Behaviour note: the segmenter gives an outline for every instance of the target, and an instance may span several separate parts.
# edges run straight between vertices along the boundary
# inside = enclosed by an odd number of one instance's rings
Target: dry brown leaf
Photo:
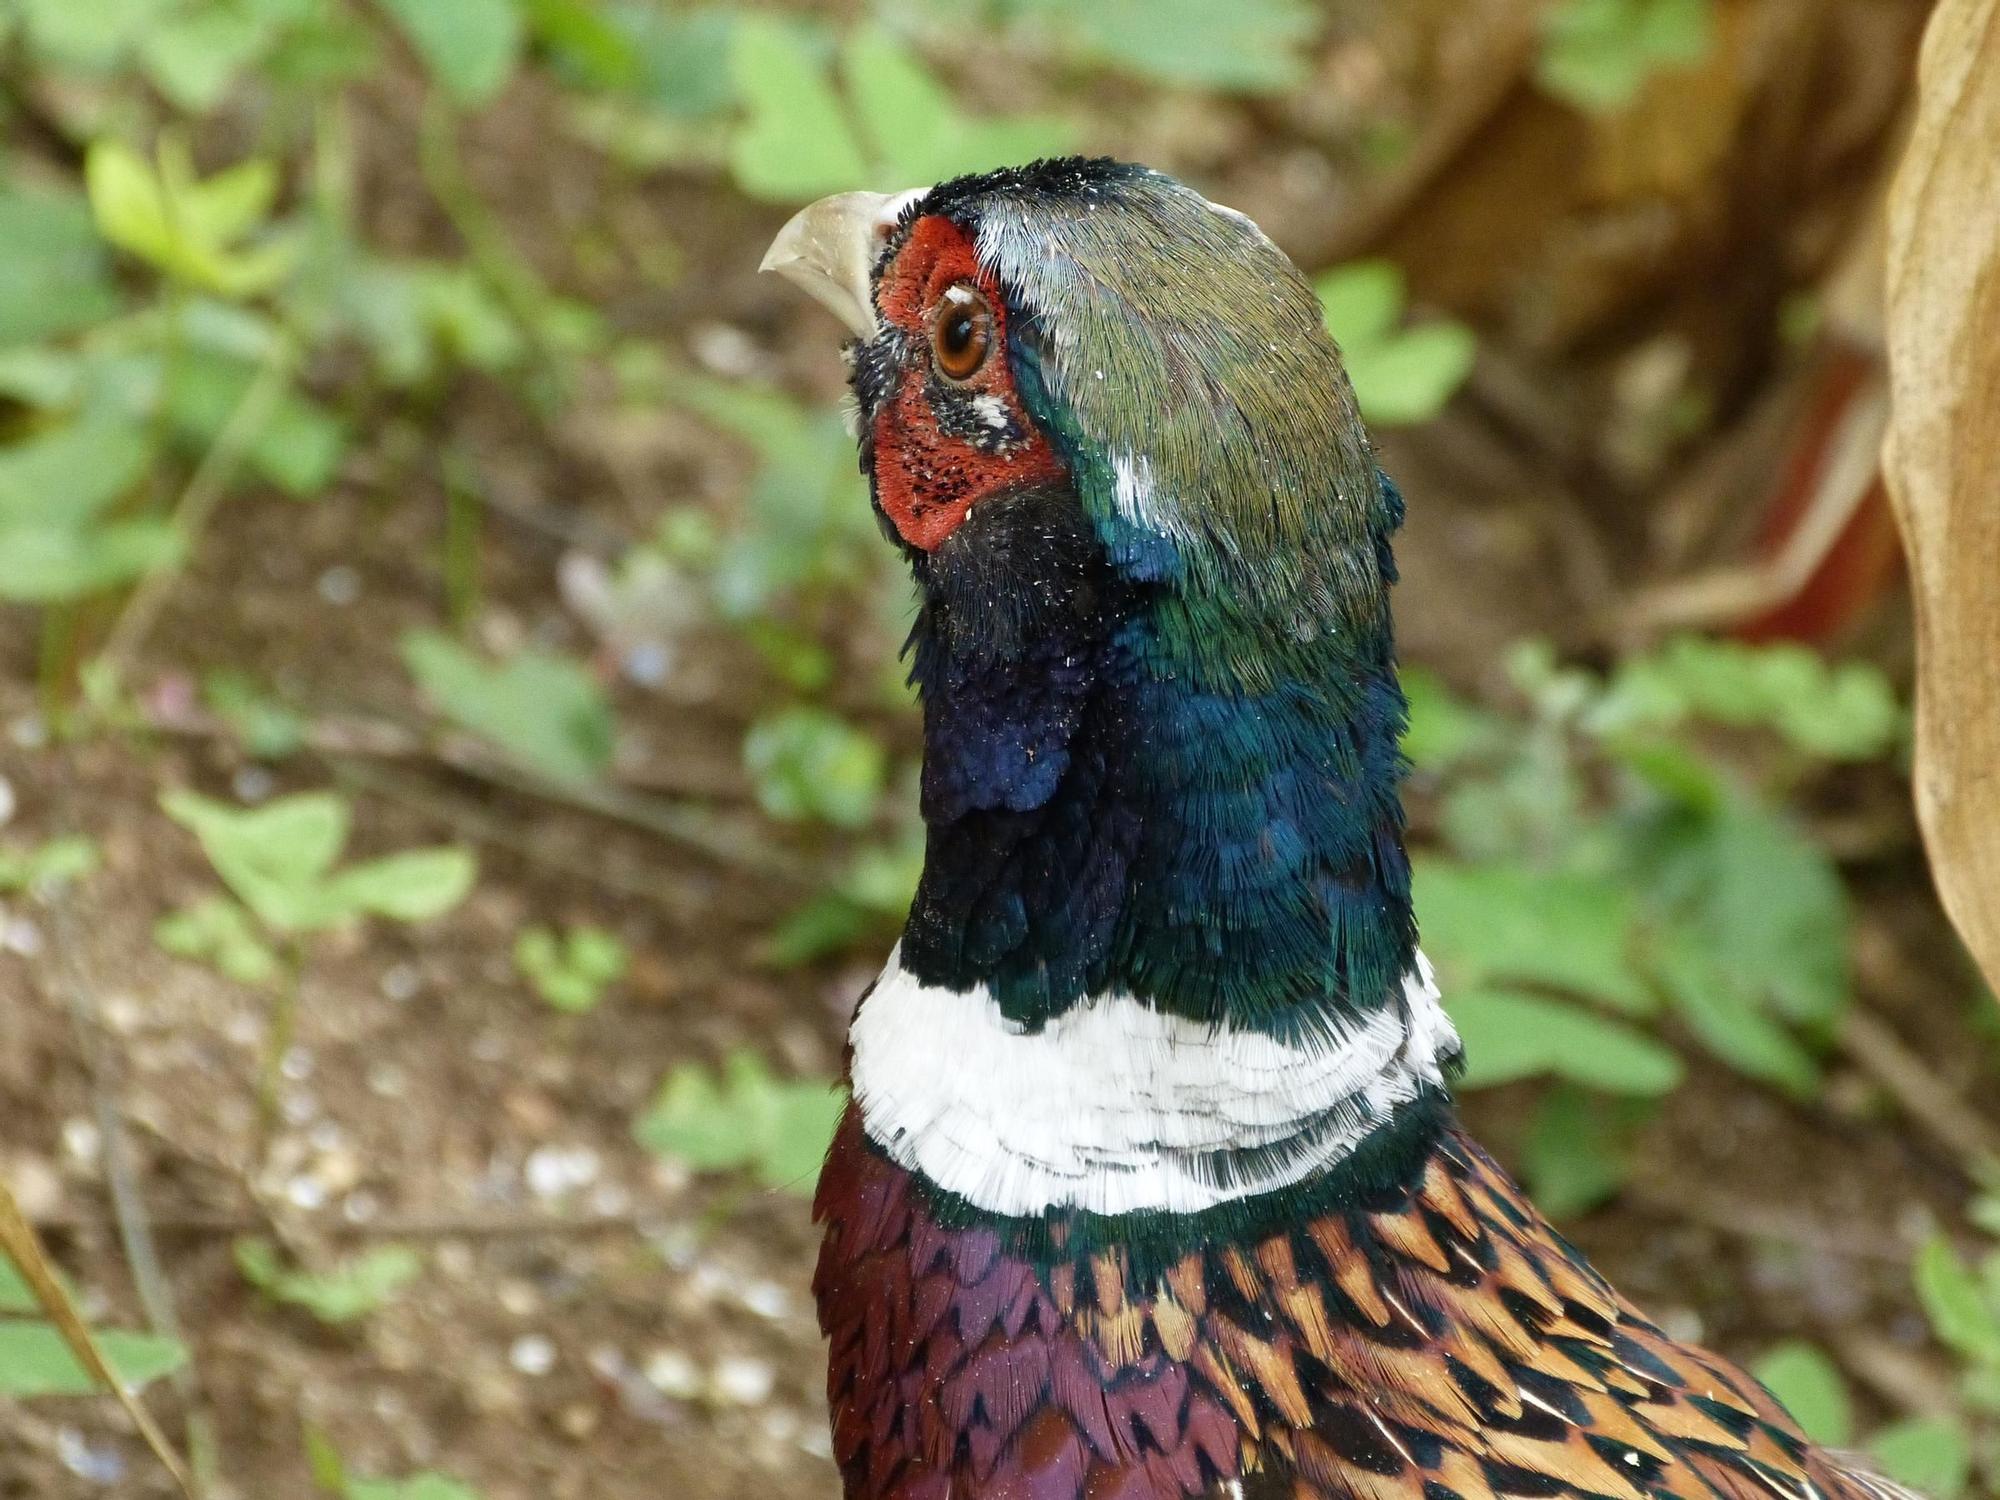
[[[1938,888],[1951,917],[1991,984],[2000,984],[2000,0],[1943,0],[1929,23],[1920,60],[1918,114],[1890,199],[1887,254],[1887,330],[1892,408],[1883,461],[1912,573],[1919,653],[1915,797]]]

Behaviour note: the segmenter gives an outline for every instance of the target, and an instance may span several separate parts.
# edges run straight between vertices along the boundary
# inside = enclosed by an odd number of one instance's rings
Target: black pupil
[[[959,357],[968,351],[973,341],[975,330],[975,319],[971,311],[961,310],[954,313],[946,323],[943,333],[943,346],[948,354]]]

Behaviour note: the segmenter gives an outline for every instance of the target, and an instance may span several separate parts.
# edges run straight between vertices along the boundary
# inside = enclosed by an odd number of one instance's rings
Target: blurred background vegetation
[[[1883,414],[1876,231],[1926,6],[1916,0],[861,0],[813,9],[609,0],[0,0],[0,1175],[43,1233],[111,1358],[160,1413],[208,1496],[430,1500],[830,1494],[805,1195],[832,1122],[844,1017],[895,932],[915,875],[914,708],[894,659],[912,604],[842,432],[834,325],[753,267],[797,202],[1079,148],[1151,161],[1255,216],[1313,277],[1409,510],[1400,594],[1423,935],[1471,1054],[1466,1113],[1607,1272],[1670,1328],[1752,1362],[1822,1440],[1864,1447],[1944,1500],[2000,1474],[2000,1204],[1994,1189],[1996,1016],[1932,899],[1906,797],[1910,628],[1874,458]],[[0,1267],[0,1496],[152,1496],[172,1491],[17,1278]]]

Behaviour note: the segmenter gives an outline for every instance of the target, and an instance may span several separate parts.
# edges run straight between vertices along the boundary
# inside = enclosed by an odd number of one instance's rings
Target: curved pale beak
[[[847,192],[820,199],[798,212],[785,224],[762,259],[759,269],[786,277],[824,305],[861,339],[870,339],[878,329],[870,284],[878,253],[904,207],[928,189],[892,195],[867,192]]]

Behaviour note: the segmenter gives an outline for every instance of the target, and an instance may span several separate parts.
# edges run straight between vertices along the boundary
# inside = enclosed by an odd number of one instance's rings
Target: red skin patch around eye
[[[1065,468],[1022,409],[1006,353],[1008,312],[996,281],[979,266],[972,240],[960,226],[935,214],[918,221],[884,274],[877,300],[883,317],[909,335],[922,353],[903,373],[900,386],[875,412],[872,435],[877,499],[904,541],[921,550],[934,551],[961,525],[977,502],[995,491],[1028,483],[1061,479]],[[970,397],[994,400],[1025,438],[1002,451],[989,451],[941,427],[929,393],[932,371],[928,351],[935,312],[947,289],[961,283],[977,286],[993,311],[993,349],[984,366],[960,386]]]

